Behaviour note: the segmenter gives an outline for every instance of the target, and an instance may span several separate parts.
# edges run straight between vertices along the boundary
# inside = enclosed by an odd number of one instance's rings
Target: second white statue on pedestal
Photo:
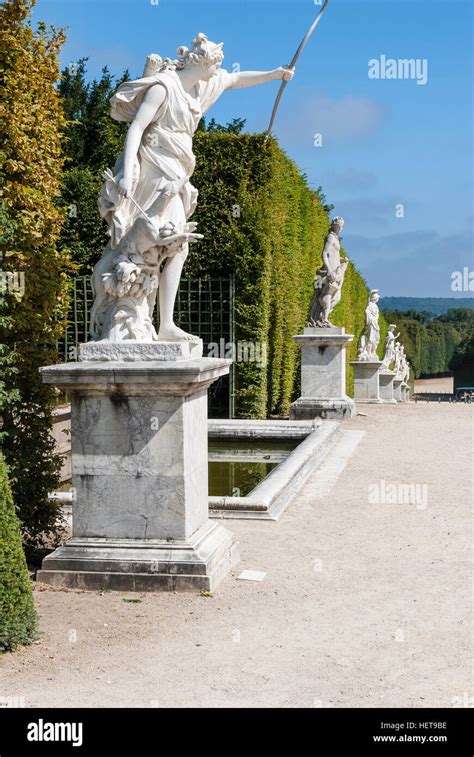
[[[323,265],[317,272],[314,284],[314,293],[310,306],[308,327],[335,328],[329,320],[329,316],[341,298],[341,292],[345,274],[349,261],[347,257],[340,258],[340,241],[339,237],[344,227],[344,218],[337,216],[332,220],[330,229],[325,240],[322,255]]]
[[[395,345],[396,341],[400,334],[395,335],[394,332],[396,328],[396,324],[390,324],[388,328],[388,332],[385,340],[384,349],[384,354],[382,363],[384,369],[390,369],[390,365],[395,361],[396,355]]]
[[[380,297],[378,289],[371,289],[368,304],[365,311],[366,327],[360,339],[359,345],[358,360],[371,362],[378,361],[377,349],[380,339],[379,316],[379,309],[377,303]]]

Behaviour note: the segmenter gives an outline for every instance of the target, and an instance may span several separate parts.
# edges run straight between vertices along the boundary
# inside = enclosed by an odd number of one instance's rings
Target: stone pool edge
[[[242,432],[238,434],[238,425],[234,422],[235,433],[230,438],[301,438],[302,440],[286,459],[274,468],[246,497],[213,496],[209,497],[209,517],[213,519],[260,519],[274,521],[278,520],[309,477],[319,465],[343,434],[336,421],[316,421],[309,422],[267,421],[262,422],[245,421],[241,423]],[[212,433],[212,438],[218,438],[220,432]],[[218,422],[213,421],[214,429],[218,428]],[[223,421],[223,428],[226,423],[229,431],[229,422]],[[297,435],[292,437],[293,428]],[[222,437],[227,432],[223,429]],[[267,433],[262,434],[264,427]]]

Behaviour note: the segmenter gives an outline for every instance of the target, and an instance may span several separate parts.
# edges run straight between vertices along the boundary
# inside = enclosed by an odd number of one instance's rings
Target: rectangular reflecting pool
[[[317,419],[309,421],[223,419],[213,419],[208,421],[209,439],[209,513],[212,518],[241,518],[277,520],[308,478],[339,438],[340,433],[337,422]]]
[[[312,421],[211,419],[208,421],[209,437],[208,449],[209,453],[209,515],[213,518],[261,519],[274,521],[278,519],[309,477],[340,438],[342,433],[336,422],[317,419]],[[63,482],[62,490],[51,493],[50,498],[61,504],[68,523],[72,521],[73,492],[70,482]]]
[[[209,495],[220,497],[245,497],[280,463],[284,460],[297,445],[299,440],[247,440],[243,439],[235,440],[209,439]]]

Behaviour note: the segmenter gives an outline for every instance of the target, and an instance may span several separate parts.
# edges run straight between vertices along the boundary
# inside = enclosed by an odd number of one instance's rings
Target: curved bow
[[[303,38],[289,66],[289,70],[294,70],[299,57],[314,30],[323,14],[328,4],[329,0],[325,0],[325,1],[320,11]],[[282,95],[287,84],[287,80],[283,80],[281,84],[276,98],[271,117],[265,138],[268,139],[272,129]]]

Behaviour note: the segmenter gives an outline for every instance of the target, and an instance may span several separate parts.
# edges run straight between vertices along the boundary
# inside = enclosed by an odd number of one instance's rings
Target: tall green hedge
[[[452,357],[449,366],[450,370],[452,370],[454,375],[454,388],[465,386],[474,387],[474,330],[472,330],[459,344],[456,351]]]
[[[17,645],[30,643],[36,635],[37,618],[33,600],[31,584],[22,547],[19,523],[15,510],[8,481],[6,465],[0,451],[0,652],[8,651],[14,649]]]
[[[234,272],[236,276],[237,336],[238,341],[267,345],[269,361],[266,369],[257,363],[238,363],[236,407],[238,415],[253,417],[287,413],[292,399],[298,397],[300,352],[291,337],[303,329],[312,294],[314,273],[320,264],[323,242],[329,227],[328,209],[318,191],[312,191],[294,163],[283,153],[274,138],[265,143],[263,135],[241,135],[244,120],[236,118],[223,128],[212,120],[206,125],[203,120],[193,140],[198,165],[192,179],[201,193],[195,217],[205,238],[201,244],[192,246],[185,273],[189,276]],[[73,260],[84,274],[89,273],[106,243],[106,226],[98,220],[96,202],[102,169],[112,165],[122,145],[127,126],[110,120],[108,99],[119,83],[128,77],[126,71],[118,81],[105,68],[100,79],[87,83],[85,59],[62,71],[60,91],[68,124],[65,151],[66,164],[63,177],[62,202],[71,209],[63,229],[62,244],[72,251]],[[348,361],[356,356],[357,342],[364,325],[364,312],[368,295],[365,283],[352,264],[347,271],[342,300],[334,314],[334,321],[356,336],[346,355]],[[353,376],[348,368],[348,392],[352,392]],[[382,342],[387,331],[382,316]]]
[[[312,295],[315,272],[321,264],[321,252],[330,221],[325,205],[318,192],[312,191],[296,166],[271,138],[266,144],[262,135],[240,135],[198,132],[193,143],[198,163],[192,180],[201,193],[194,218],[205,238],[200,244],[192,247],[186,266],[186,274],[193,276],[234,272],[236,276],[236,341],[267,344],[268,359],[266,368],[257,362],[237,363],[236,407],[238,415],[250,417],[287,414],[292,400],[298,395],[300,353],[292,337],[303,329]],[[368,297],[367,286],[352,262],[347,271],[341,301],[333,313],[332,321],[356,336],[347,353],[347,362],[356,356],[358,338],[364,327],[364,313]],[[347,390],[352,393],[353,373],[348,365]],[[386,333],[386,322],[381,314],[381,350]]]

